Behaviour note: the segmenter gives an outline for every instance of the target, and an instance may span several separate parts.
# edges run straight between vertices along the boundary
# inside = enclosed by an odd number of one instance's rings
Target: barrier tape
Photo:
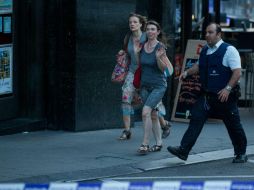
[[[167,181],[143,182],[119,182],[111,181],[113,182],[93,183],[60,183],[38,184],[24,184],[20,183],[14,184],[0,184],[0,190],[254,190],[254,182],[243,181],[239,182],[235,181],[215,181],[193,182]]]

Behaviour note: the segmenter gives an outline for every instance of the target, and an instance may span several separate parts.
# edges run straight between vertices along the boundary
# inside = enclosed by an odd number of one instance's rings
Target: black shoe
[[[167,149],[170,153],[178,157],[178,158],[183,160],[186,161],[188,157],[188,153],[186,153],[182,147],[174,147],[168,146]]]
[[[247,162],[248,158],[246,154],[238,154],[237,156],[236,154],[232,162],[233,163],[243,163]]]
[[[129,130],[124,130],[121,135],[118,139],[121,140],[127,140],[131,138],[131,131]]]
[[[171,124],[169,123],[170,122],[165,120],[166,123],[167,124],[161,127],[163,132],[162,133],[162,137],[163,139],[168,137],[170,133]]]

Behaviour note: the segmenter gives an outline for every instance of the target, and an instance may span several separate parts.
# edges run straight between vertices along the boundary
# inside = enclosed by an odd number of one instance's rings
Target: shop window
[[[12,94],[13,90],[13,61],[12,57],[13,57],[12,26],[12,9],[13,5],[12,0],[0,0],[0,97],[6,96],[7,95]]]
[[[242,27],[251,28],[254,20],[254,0],[231,0],[225,1],[221,1],[220,12],[226,15],[226,23],[231,27],[235,27],[237,28]]]

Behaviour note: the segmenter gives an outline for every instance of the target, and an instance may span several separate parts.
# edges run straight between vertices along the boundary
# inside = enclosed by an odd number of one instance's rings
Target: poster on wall
[[[12,32],[11,29],[11,17],[9,16],[7,17],[3,17],[3,33],[10,34]]]
[[[0,0],[0,14],[12,13],[12,0]]]
[[[12,68],[13,64],[12,60],[13,54],[12,49],[12,45],[1,45],[0,48],[0,95],[9,94],[13,92],[13,82]]]
[[[2,31],[2,25],[3,27],[2,22],[2,16],[0,16],[0,34]]]
[[[201,85],[199,81],[199,75],[191,75],[181,82],[179,82],[175,98],[174,103],[171,119],[171,120],[176,121],[188,122],[191,115],[190,111],[192,106],[195,102],[197,98],[200,91]],[[181,72],[183,72],[189,68],[198,61],[199,57],[202,47],[206,44],[206,40],[188,40]]]

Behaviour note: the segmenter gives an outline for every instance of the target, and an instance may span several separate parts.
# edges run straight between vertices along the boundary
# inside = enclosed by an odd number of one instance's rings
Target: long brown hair
[[[149,20],[146,24],[146,26],[149,25],[155,25],[160,32],[160,34],[158,36],[158,41],[162,42],[165,46],[166,47],[170,46],[169,45],[168,42],[168,38],[164,32],[162,30],[160,25],[157,21],[153,20]]]
[[[136,13],[130,13],[128,18],[133,17],[137,17],[142,25],[141,27],[141,31],[143,31],[144,32],[146,28],[147,17],[146,19],[146,17]]]
[[[146,17],[139,14],[134,13],[130,13],[128,19],[131,17],[136,17],[138,18],[140,23],[142,24],[141,29],[141,30],[143,33],[146,29],[146,25],[147,19]],[[126,50],[127,50],[128,42],[131,34],[130,30],[126,35],[124,39],[123,49]]]

